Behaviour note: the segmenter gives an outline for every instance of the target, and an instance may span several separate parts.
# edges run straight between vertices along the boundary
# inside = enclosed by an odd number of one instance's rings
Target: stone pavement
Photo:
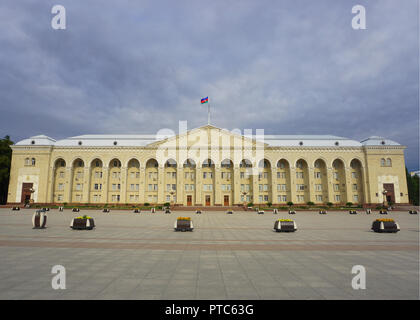
[[[320,215],[316,212],[298,212],[293,217],[284,212],[275,215],[270,212],[260,215],[254,212],[236,212],[232,215],[214,211],[197,215],[193,212],[174,212],[170,214],[145,212],[137,214],[127,211],[113,211],[105,213],[83,209],[80,213],[49,211],[46,230],[32,230],[31,219],[34,209],[24,209],[15,212],[8,209],[0,209],[0,299],[232,299],[419,299],[419,216],[401,212],[392,212],[387,217],[376,213],[351,215],[346,212],[330,212],[326,215]],[[372,220],[385,217],[394,218],[402,229],[396,234],[378,234],[370,230]],[[76,231],[69,228],[72,217],[85,214],[92,216],[97,226],[93,231]],[[353,265],[363,265],[366,270],[366,290],[354,290],[350,284],[354,276],[351,272]],[[50,284],[54,275],[50,271],[55,264],[66,268],[66,290],[54,290]],[[277,233],[273,231],[274,221],[279,218],[293,218],[299,228],[296,233]],[[192,232],[174,232],[173,225],[177,216],[191,216],[196,230]]]

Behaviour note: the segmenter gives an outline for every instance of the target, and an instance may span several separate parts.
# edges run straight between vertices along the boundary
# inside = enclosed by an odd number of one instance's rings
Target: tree
[[[6,135],[3,139],[0,140],[0,204],[6,204],[7,200],[9,181],[10,171],[11,162],[12,150],[9,146],[15,144],[10,140],[10,136]]]
[[[407,168],[406,169],[407,185],[409,200],[410,203],[417,206],[419,205],[419,176],[416,175],[412,176],[409,174]]]

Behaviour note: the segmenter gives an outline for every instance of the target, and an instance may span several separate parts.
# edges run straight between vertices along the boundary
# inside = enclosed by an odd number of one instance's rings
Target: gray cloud
[[[270,134],[334,134],[360,140],[372,135],[384,136],[407,146],[406,161],[409,169],[419,169],[419,115],[418,12],[417,1],[357,1],[367,9],[367,30],[354,31],[351,27],[353,1],[254,1],[127,1],[101,1],[61,0],[67,11],[67,30],[55,31],[50,27],[52,1],[22,1],[2,0],[0,4],[0,102],[2,135],[10,134],[15,141],[41,133],[57,138],[87,133],[152,133],[165,126],[177,130],[178,120],[188,120],[189,128],[206,124],[206,108],[199,106],[199,98],[209,95],[211,103],[213,124],[226,128],[263,128]]]

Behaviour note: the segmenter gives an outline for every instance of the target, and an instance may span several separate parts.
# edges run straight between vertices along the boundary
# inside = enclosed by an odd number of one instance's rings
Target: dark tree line
[[[412,176],[409,174],[407,168],[406,169],[407,183],[409,199],[410,203],[414,205],[419,205],[419,197],[420,199],[419,190],[419,176],[416,175]]]
[[[0,140],[0,204],[5,204],[7,201],[8,190],[9,180],[11,161],[12,151],[10,145],[15,144],[11,141],[9,136],[5,136],[4,138]]]

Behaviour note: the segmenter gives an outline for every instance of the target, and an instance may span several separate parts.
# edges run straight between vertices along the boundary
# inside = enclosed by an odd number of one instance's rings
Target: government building
[[[148,135],[84,135],[58,140],[42,135],[23,140],[12,146],[12,158],[8,197],[8,204],[28,203],[53,204],[162,204],[167,203],[184,206],[232,206],[250,203],[259,204],[285,205],[289,202],[304,204],[311,202],[315,204],[344,204],[377,205],[387,201],[393,203],[409,203],[408,198],[404,154],[405,147],[389,139],[374,136],[359,142],[346,138],[327,135],[267,135],[237,130],[230,131],[207,125],[190,130],[181,130],[178,134],[167,132]]]

